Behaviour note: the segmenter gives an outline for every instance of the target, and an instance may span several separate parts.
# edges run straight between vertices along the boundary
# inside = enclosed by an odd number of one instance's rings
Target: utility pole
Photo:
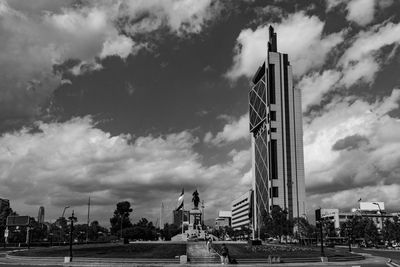
[[[323,230],[322,221],[321,212],[321,208],[315,210],[315,214],[316,222],[319,222],[320,232],[321,251],[321,257],[325,257],[323,242]]]
[[[87,220],[87,224],[86,239],[86,244],[88,243],[89,237],[89,231],[90,215],[90,197],[89,195],[88,204],[88,209]]]
[[[164,207],[163,202],[161,202],[160,217],[160,222],[159,220],[160,224],[159,227],[161,231],[163,228],[163,221],[162,219],[163,215],[163,211]]]

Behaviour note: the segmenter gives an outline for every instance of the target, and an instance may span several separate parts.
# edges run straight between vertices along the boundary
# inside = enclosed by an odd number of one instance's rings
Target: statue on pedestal
[[[192,201],[194,204],[194,208],[197,209],[198,209],[199,201],[200,203],[199,192],[198,194],[197,190],[192,194],[193,196]]]

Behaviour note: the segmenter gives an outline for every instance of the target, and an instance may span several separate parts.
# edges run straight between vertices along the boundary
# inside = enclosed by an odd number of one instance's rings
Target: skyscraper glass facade
[[[293,88],[292,80],[292,70],[288,58],[288,54],[277,53],[276,36],[272,27],[270,27],[267,57],[265,61],[255,74],[249,96],[250,131],[252,135],[253,161],[254,191],[254,226],[258,227],[262,215],[269,212],[274,205],[278,205],[288,212],[289,218],[300,217],[305,213],[305,194],[304,171],[301,99],[300,90]]]

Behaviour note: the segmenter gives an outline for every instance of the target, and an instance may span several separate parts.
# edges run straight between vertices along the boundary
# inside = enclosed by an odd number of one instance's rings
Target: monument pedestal
[[[201,239],[205,240],[205,232],[202,228],[202,211],[198,209],[193,209],[189,211],[189,215],[188,230],[185,231],[188,240],[194,240]]]

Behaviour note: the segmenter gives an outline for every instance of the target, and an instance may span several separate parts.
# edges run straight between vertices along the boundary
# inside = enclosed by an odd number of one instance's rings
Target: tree
[[[117,203],[113,216],[110,220],[111,226],[111,233],[114,234],[120,232],[121,235],[121,229],[132,227],[132,224],[129,217],[130,213],[133,211],[129,202],[125,201]]]
[[[296,226],[296,232],[297,238],[306,242],[307,239],[310,238],[314,237],[317,230],[315,225],[311,225],[306,218],[302,217],[299,217],[294,219],[294,223]]]
[[[171,236],[172,237],[180,233],[181,233],[181,228],[178,226],[174,224],[170,224],[166,223],[165,225],[164,223],[164,229],[163,229],[160,231],[161,235],[162,238],[167,241],[171,240]]]
[[[89,240],[96,241],[102,237],[106,234],[108,233],[108,229],[104,227],[101,226],[98,221],[93,221],[90,223],[89,230]]]
[[[374,222],[369,218],[358,216],[354,216],[353,218],[349,219],[341,225],[340,230],[342,236],[346,236],[355,239],[360,238],[358,239],[363,239],[367,242],[376,243],[379,239],[379,235],[378,230]]]
[[[282,236],[291,234],[293,225],[291,221],[288,220],[287,215],[287,210],[282,210],[280,206],[273,206],[273,207],[270,213],[263,213],[262,218],[263,216],[263,225],[261,234],[264,238],[267,237],[277,237],[280,241]]]
[[[149,222],[146,218],[142,218],[139,222],[133,225],[132,227],[126,228],[123,231],[123,235],[128,238],[138,240],[156,240],[157,238],[157,232],[152,222]]]
[[[38,241],[42,241],[47,238],[47,226],[43,224],[38,223],[35,219],[31,217],[30,220],[30,234],[31,242]]]
[[[2,241],[3,243],[4,241],[4,234],[3,234],[6,228],[6,221],[8,216],[13,215],[18,215],[14,212],[13,212],[12,208],[8,207],[9,206],[4,205],[2,209],[0,211],[0,233]]]
[[[327,237],[335,237],[337,236],[336,231],[334,224],[334,222],[328,220],[324,220],[323,222],[323,226],[324,232]]]
[[[400,224],[396,216],[393,221],[391,220],[385,220],[384,225],[382,232],[384,240],[400,242]]]

